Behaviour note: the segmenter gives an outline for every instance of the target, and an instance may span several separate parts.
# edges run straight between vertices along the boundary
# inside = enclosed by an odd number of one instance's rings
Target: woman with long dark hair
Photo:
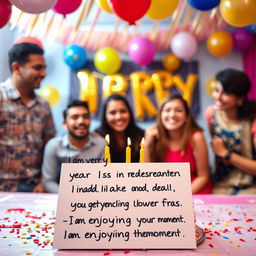
[[[192,193],[206,194],[211,193],[210,176],[208,160],[208,154],[206,142],[202,130],[196,122],[191,113],[186,101],[179,95],[172,95],[163,102],[158,112],[157,121],[157,126],[146,129],[145,142],[145,162],[189,162],[190,164],[192,188]]]
[[[129,137],[131,140],[131,162],[139,162],[139,156],[140,144],[142,139],[144,135],[144,131],[137,126],[130,106],[127,100],[122,96],[118,94],[113,94],[105,100],[103,107],[101,119],[101,125],[96,131],[104,137],[109,133],[110,139],[110,146],[111,162],[125,162],[125,149],[127,145],[127,138]]]
[[[211,145],[216,157],[215,165],[213,193],[220,194],[256,194],[256,159],[255,155],[256,145],[256,102],[248,99],[247,95],[250,90],[251,86],[250,80],[244,72],[233,69],[226,69],[217,73],[216,78],[216,85],[212,96],[215,101],[215,105],[209,106],[206,112],[206,117],[212,137]]]

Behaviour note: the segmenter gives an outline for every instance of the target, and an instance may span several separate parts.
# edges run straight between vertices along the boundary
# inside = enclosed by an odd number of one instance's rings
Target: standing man
[[[78,159],[84,162],[104,162],[104,155],[105,141],[101,136],[92,135],[89,131],[91,120],[88,105],[87,103],[79,100],[74,100],[68,105],[66,110],[62,113],[64,117],[63,126],[69,133],[61,137],[56,137],[52,139],[47,143],[44,154],[43,166],[42,170],[43,174],[43,181],[44,187],[47,192],[58,193],[61,166],[61,163],[65,163],[72,162]]]
[[[40,83],[46,75],[46,65],[43,55],[44,51],[39,46],[29,43],[14,44],[9,51],[9,64],[11,72],[11,77],[4,82],[0,84],[0,191],[33,192],[43,192],[41,173],[41,167],[44,147],[47,141],[55,135],[55,130],[51,113],[50,107],[47,101],[35,94],[34,90],[40,87]]]

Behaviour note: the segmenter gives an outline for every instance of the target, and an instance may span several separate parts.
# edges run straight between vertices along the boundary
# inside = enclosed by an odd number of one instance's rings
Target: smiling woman
[[[179,95],[174,94],[168,98],[161,106],[158,112],[157,125],[146,130],[145,141],[144,148],[145,146],[145,162],[189,162],[190,164],[192,188],[192,193],[200,193],[204,194],[211,193],[211,186],[209,182],[209,178],[210,174],[209,169],[207,145],[201,129],[194,119],[186,101]]]
[[[110,148],[111,162],[125,162],[125,151],[127,144],[127,138],[129,137],[131,140],[131,162],[139,162],[139,155],[140,143],[142,139],[144,132],[136,125],[131,108],[127,100],[122,96],[117,94],[113,94],[107,98],[104,104],[102,114],[101,121],[101,125],[96,131],[100,133],[104,138],[106,134],[110,134]]]

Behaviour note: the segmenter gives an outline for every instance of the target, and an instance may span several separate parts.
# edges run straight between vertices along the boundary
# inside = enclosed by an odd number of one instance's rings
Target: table
[[[90,256],[102,256],[106,255],[113,256],[155,256],[184,255],[188,256],[197,255],[222,256],[230,255],[235,256],[244,255],[256,255],[256,195],[237,196],[205,195],[197,195],[193,196],[193,200],[196,217],[196,223],[206,231],[206,240],[195,250],[120,250],[116,251],[92,250],[56,250],[52,249],[52,244],[54,229],[57,200],[57,194],[17,193],[6,193],[2,192],[0,195],[0,255],[19,256],[25,255],[62,256],[70,255],[75,256],[81,255]]]

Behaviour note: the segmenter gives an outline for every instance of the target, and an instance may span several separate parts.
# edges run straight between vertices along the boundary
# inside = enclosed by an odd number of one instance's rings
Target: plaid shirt
[[[3,83],[0,83],[0,179],[2,184],[8,180],[31,179],[40,176],[43,152],[44,146],[47,141],[55,135],[55,130],[49,104],[42,98],[36,95],[32,101],[27,105],[23,103],[19,92],[12,84],[10,78]]]

